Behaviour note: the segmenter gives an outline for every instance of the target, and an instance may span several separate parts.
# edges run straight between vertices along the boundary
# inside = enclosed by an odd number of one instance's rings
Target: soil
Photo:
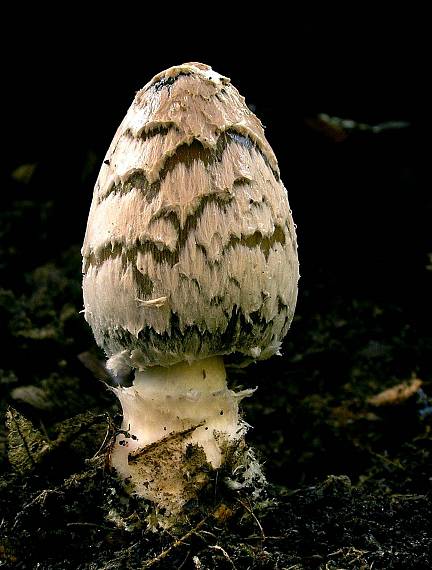
[[[281,357],[229,373],[233,385],[259,388],[253,398],[244,401],[243,416],[252,427],[247,440],[261,458],[269,485],[258,498],[225,489],[222,475],[213,478],[200,504],[191,504],[188,522],[172,530],[152,529],[152,514],[146,507],[123,495],[106,462],[107,445],[120,422],[118,403],[105,384],[104,356],[98,351],[82,315],[80,243],[98,157],[88,153],[76,169],[83,177],[64,182],[65,187],[82,184],[87,193],[77,205],[59,198],[48,175],[49,163],[21,165],[6,182],[10,191],[1,214],[0,287],[1,358],[0,389],[0,432],[0,568],[109,570],[128,568],[259,569],[432,568],[432,340],[430,324],[430,289],[432,272],[426,268],[429,244],[421,224],[430,210],[430,199],[416,196],[418,164],[410,153],[416,134],[350,134],[340,144],[304,125],[297,134],[318,168],[302,185],[307,188],[323,178],[328,200],[318,196],[311,210],[307,199],[294,196],[300,173],[292,174],[293,213],[298,212],[302,275],[298,310]],[[350,187],[360,213],[340,202],[345,187]],[[387,196],[378,195],[377,188],[399,189],[409,200],[404,200],[394,191],[389,213]],[[339,207],[332,211],[330,189],[333,183]],[[369,219],[363,217],[371,207],[362,205],[360,197],[374,205]],[[403,164],[386,160],[386,156],[408,157]],[[357,158],[360,147],[362,155],[360,182]]]

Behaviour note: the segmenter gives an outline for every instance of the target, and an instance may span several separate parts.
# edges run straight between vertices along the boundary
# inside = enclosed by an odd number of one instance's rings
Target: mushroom
[[[111,451],[110,463],[135,493],[173,515],[205,485],[213,470],[224,469],[233,487],[240,487],[261,473],[244,441],[247,424],[239,417],[239,401],[253,393],[252,389],[235,392],[227,387],[225,365],[245,365],[277,354],[294,315],[299,275],[295,226],[274,153],[265,138],[263,126],[228,79],[202,63],[188,63],[162,71],[139,91],[111,143],[97,179],[83,247],[83,284],[85,317],[108,358],[107,367],[120,379],[134,369],[133,385],[113,388],[123,407],[123,425]],[[242,481],[235,480],[235,473],[242,472]]]

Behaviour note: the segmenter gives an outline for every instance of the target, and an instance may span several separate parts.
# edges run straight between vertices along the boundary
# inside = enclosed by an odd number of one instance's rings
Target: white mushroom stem
[[[136,474],[139,479],[135,481],[136,461],[129,460],[155,442],[167,440],[192,428],[191,432],[179,439],[176,448],[180,464],[189,444],[196,445],[204,451],[207,463],[217,470],[224,462],[224,452],[229,444],[234,444],[243,438],[247,426],[239,417],[239,403],[241,399],[252,394],[255,390],[249,389],[237,393],[227,388],[225,367],[222,357],[213,357],[189,363],[184,362],[168,367],[155,366],[136,373],[133,385],[127,388],[119,387],[113,389],[120,401],[123,409],[123,433],[118,435],[111,456],[111,464],[124,479],[130,478],[138,494],[153,501],[155,500],[154,491],[150,490],[142,469]],[[139,462],[146,463],[145,452]],[[182,465],[172,465],[172,469],[181,469]],[[164,499],[155,501],[163,506]],[[170,491],[166,488],[162,494]]]

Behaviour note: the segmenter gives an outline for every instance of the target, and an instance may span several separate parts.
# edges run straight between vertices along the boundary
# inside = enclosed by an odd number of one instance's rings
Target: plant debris
[[[398,384],[379,393],[373,396],[368,399],[369,404],[376,407],[385,406],[392,406],[399,405],[407,400],[417,393],[423,383],[420,379],[412,379],[412,380]]]

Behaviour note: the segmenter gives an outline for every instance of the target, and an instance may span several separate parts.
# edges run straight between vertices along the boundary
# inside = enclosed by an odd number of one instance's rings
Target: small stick
[[[212,545],[214,546],[209,546],[210,549],[220,550],[225,558],[229,561],[234,569],[235,570],[237,570],[235,565],[234,563],[228,554],[221,546],[217,545]]]
[[[151,567],[167,557],[171,552],[180,546],[186,541],[202,527],[208,519],[209,515],[202,520],[192,529],[188,531],[185,535],[178,539],[171,545],[166,549],[162,551],[159,555],[152,559],[146,562],[140,569],[144,570]]]
[[[106,414],[107,426],[107,430],[103,441],[98,450],[93,456],[91,459],[95,459],[99,454],[104,447],[109,437],[109,435],[112,430],[112,424],[110,418],[108,414]]]
[[[264,532],[264,530],[260,522],[250,507],[247,506],[244,502],[239,499],[236,500],[251,514],[251,515],[254,519],[257,525],[258,526],[262,536],[262,540],[266,540],[266,536]]]
[[[92,527],[109,531],[115,531],[118,529],[115,529],[115,528],[97,524],[98,523],[84,522],[71,522],[66,524],[67,527]]]

